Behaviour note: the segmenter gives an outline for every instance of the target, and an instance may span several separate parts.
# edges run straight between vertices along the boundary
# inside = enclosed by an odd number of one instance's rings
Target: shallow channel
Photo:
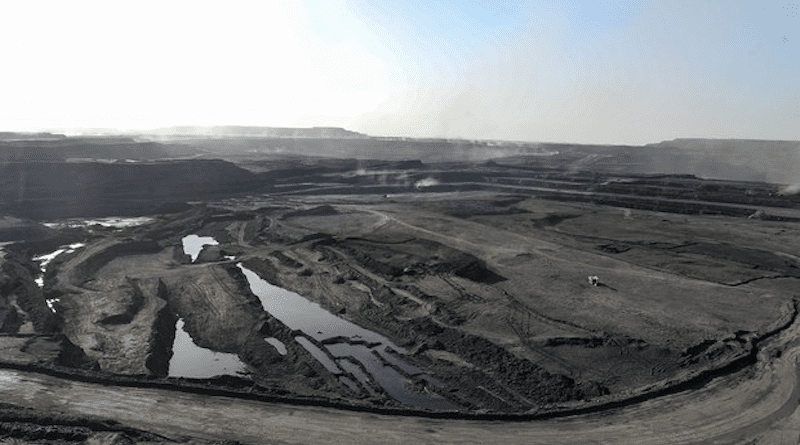
[[[330,372],[339,376],[342,382],[354,391],[359,392],[358,385],[350,378],[341,374],[348,373],[368,391],[367,377],[362,368],[392,397],[405,404],[440,411],[459,410],[459,406],[439,395],[426,392],[413,392],[408,390],[409,376],[417,376],[436,385],[436,380],[422,374],[422,370],[405,362],[398,356],[389,352],[388,348],[402,354],[405,350],[392,343],[388,338],[343,319],[327,311],[318,305],[295,293],[270,284],[240,263],[238,267],[244,272],[253,293],[261,300],[264,309],[291,329],[301,331],[323,346],[319,347],[306,337],[298,336],[294,339],[307,350]]]

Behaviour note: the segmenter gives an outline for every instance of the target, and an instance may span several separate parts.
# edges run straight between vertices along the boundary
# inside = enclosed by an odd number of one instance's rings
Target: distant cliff
[[[643,152],[647,153],[653,171],[677,173],[688,173],[707,178],[721,178],[738,180],[761,181],[776,183],[800,183],[800,141],[757,140],[745,139],[693,139],[686,138],[645,145]]]

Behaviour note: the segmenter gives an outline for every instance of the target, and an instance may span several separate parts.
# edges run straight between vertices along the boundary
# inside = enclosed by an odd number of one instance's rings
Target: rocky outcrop
[[[139,285],[138,280],[125,277],[130,291],[130,296],[129,301],[123,304],[123,312],[116,314],[106,316],[97,322],[101,324],[107,324],[117,325],[130,323],[136,315],[145,304],[145,298]]]
[[[329,240],[318,243],[320,245],[331,245],[346,252],[361,265],[372,271],[389,278],[396,277],[406,274],[453,274],[479,283],[494,284],[506,279],[489,269],[484,261],[470,254],[428,239],[416,239],[395,243],[391,243],[361,239],[349,239],[339,242]]]
[[[281,285],[280,274],[276,266],[274,265],[268,260],[255,257],[254,258],[250,258],[242,262],[245,267],[253,271],[265,280],[271,284],[279,286]]]

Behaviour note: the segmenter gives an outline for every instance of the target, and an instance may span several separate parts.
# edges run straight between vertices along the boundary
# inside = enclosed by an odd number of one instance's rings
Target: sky
[[[0,131],[91,128],[146,129],[177,125],[337,126],[374,135],[641,145],[681,137],[799,140],[800,132],[800,1],[674,0],[581,1],[314,0],[201,2],[175,1],[34,1],[4,3],[0,40]]]

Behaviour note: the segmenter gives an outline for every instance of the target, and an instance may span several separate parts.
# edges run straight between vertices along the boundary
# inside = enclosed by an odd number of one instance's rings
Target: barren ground
[[[183,213],[155,214],[147,224],[119,229],[96,226],[54,229],[40,241],[5,245],[0,286],[1,393],[0,437],[54,443],[170,442],[203,443],[226,439],[250,443],[350,443],[369,436],[371,442],[499,443],[738,443],[756,439],[770,444],[798,440],[798,286],[800,282],[800,213],[790,201],[768,201],[767,185],[731,182],[714,192],[681,178],[666,178],[651,194],[636,194],[647,187],[620,182],[586,185],[579,177],[556,178],[526,173],[501,187],[505,173],[466,179],[446,169],[417,171],[417,164],[387,180],[321,172],[316,180],[291,178],[278,190],[197,204]],[[393,346],[381,350],[376,341],[347,335],[327,336],[325,323],[315,332],[294,328],[266,309],[244,271],[317,303],[334,316],[383,336]],[[168,375],[178,318],[196,346],[238,356],[247,372],[203,381]],[[205,247],[194,262],[182,251],[182,238],[191,234],[215,238],[217,245]],[[73,242],[84,244],[57,255],[47,266],[42,289],[34,283],[39,267],[32,258]],[[378,362],[398,386],[392,391],[369,367]],[[415,176],[438,178],[430,188],[401,186]],[[323,352],[339,369],[332,371],[304,345]],[[738,189],[754,190],[750,204],[731,198]],[[24,230],[24,222],[8,220],[9,230]],[[287,350],[281,352],[264,338],[278,340]],[[750,219],[755,205],[769,210]],[[365,357],[335,352],[363,350]],[[682,198],[682,187],[700,190]],[[586,277],[599,276],[596,287]]]

